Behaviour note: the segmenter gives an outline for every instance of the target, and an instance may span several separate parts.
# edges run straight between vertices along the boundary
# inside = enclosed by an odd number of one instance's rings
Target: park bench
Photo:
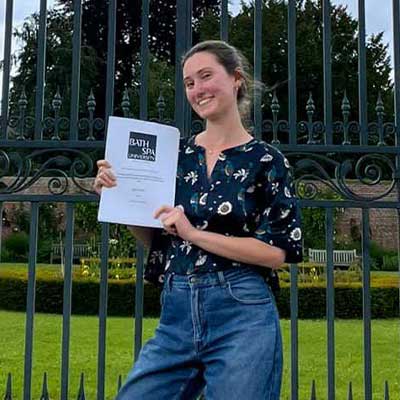
[[[94,253],[98,256],[100,253],[100,244],[97,244],[94,249],[93,246],[89,244],[75,243],[73,245],[73,259],[79,259],[83,257],[93,257]],[[65,248],[64,244],[57,243],[55,244],[53,243],[51,248],[50,257],[50,263],[52,264],[55,259],[64,259],[65,255]]]
[[[343,267],[349,267],[353,262],[357,260],[357,255],[355,249],[351,250],[333,250],[333,262],[334,266]],[[309,262],[317,264],[327,264],[327,251],[324,249],[311,249],[310,247],[308,252],[309,258]]]

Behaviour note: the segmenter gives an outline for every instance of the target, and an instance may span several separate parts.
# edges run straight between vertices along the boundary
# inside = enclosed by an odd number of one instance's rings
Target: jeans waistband
[[[184,275],[176,274],[173,272],[166,274],[164,284],[170,287],[175,286],[179,287],[200,286],[214,286],[218,285],[225,286],[229,282],[233,282],[247,275],[253,275],[263,280],[262,276],[258,272],[251,268],[247,267],[243,267],[241,268],[235,268],[219,271],[199,273]]]

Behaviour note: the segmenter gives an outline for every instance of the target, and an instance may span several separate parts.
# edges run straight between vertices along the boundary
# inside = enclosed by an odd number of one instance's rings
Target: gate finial
[[[8,374],[6,389],[6,393],[4,399],[5,400],[12,400],[12,384],[11,373]]]
[[[352,382],[350,380],[348,390],[348,400],[353,400],[352,386]]]
[[[84,373],[81,373],[80,382],[79,390],[77,400],[85,400],[84,380]]]
[[[389,388],[388,381],[385,381],[385,385],[384,400],[389,400]]]
[[[48,391],[47,382],[47,374],[45,371],[43,378],[42,393],[40,399],[41,400],[50,400]]]
[[[311,395],[310,400],[317,400],[316,393],[316,391],[315,380],[312,380],[312,382]]]

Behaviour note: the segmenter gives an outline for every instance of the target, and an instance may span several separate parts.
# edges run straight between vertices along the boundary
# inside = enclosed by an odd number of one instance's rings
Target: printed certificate
[[[177,128],[157,123],[126,118],[110,117],[108,125],[105,155],[105,159],[112,165],[112,169],[117,179],[117,186],[112,188],[103,188],[100,201],[98,217],[98,221],[150,227],[161,227],[161,223],[153,217],[154,211],[162,205],[169,205],[174,206],[176,177],[180,134]]]

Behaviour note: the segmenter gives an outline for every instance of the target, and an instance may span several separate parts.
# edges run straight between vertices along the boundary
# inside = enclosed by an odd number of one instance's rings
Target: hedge
[[[119,280],[109,280],[108,285],[108,315],[117,316],[131,316],[134,312],[135,285],[133,281]],[[98,281],[82,280],[74,280],[72,287],[72,314],[97,315],[99,304],[99,285]],[[63,281],[59,279],[48,279],[44,280],[38,279],[36,283],[36,301],[35,306],[36,312],[51,313],[62,313],[63,301]],[[26,307],[27,282],[26,278],[0,277],[0,310],[25,311]],[[299,301],[298,314],[299,318],[326,318],[326,289],[322,287],[298,287]],[[371,288],[371,312],[373,318],[390,318],[399,317],[399,289],[395,287],[386,287],[382,288]],[[362,318],[362,289],[358,287],[336,287],[335,292],[335,317],[340,318]],[[144,293],[144,316],[158,316],[160,312],[160,305],[159,300],[160,290],[153,285],[145,284]],[[281,317],[290,319],[290,291],[289,287],[282,287],[277,298],[277,304]]]

